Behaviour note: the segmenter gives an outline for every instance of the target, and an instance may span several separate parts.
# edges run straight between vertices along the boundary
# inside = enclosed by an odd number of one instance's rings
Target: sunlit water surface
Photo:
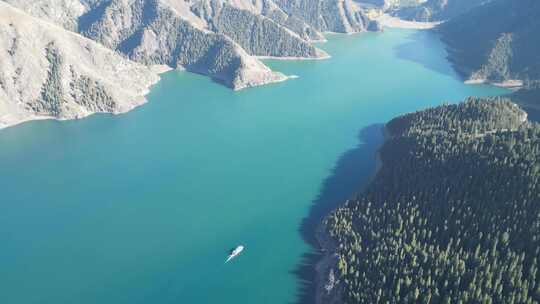
[[[340,200],[348,197],[372,171],[373,159],[356,160],[353,152],[371,149],[359,135],[366,127],[385,122],[397,115],[473,95],[495,95],[505,93],[502,89],[478,85],[464,85],[453,72],[440,41],[432,33],[407,30],[388,30],[383,33],[370,33],[350,36],[332,35],[322,47],[332,55],[332,59],[320,61],[269,61],[271,68],[300,78],[277,84],[234,92],[201,76],[177,71],[166,73],[149,95],[149,103],[125,115],[97,115],[78,121],[43,121],[27,123],[0,131],[0,302],[13,304],[46,303],[110,304],[225,303],[296,303],[301,300],[302,279],[295,273],[303,255],[312,250],[299,231],[313,204],[325,199]],[[246,245],[245,251],[231,263],[223,264],[229,249],[238,244]]]

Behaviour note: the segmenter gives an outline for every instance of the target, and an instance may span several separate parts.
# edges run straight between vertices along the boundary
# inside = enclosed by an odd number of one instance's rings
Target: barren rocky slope
[[[361,31],[367,29],[370,22],[364,14],[358,9],[356,4],[350,0],[333,1],[315,0],[275,0],[276,4],[281,7],[290,14],[298,16],[310,24],[319,31],[326,32],[326,31],[335,32],[348,33]]]
[[[287,79],[283,74],[273,72],[258,60],[250,56],[236,43],[227,37],[207,30],[205,22],[190,11],[185,2],[144,0],[116,0],[112,1],[72,0],[38,1],[31,4],[26,0],[7,0],[11,3],[28,11],[29,13],[57,23],[68,29],[77,31],[83,35],[98,42],[111,49],[117,50],[127,55],[131,59],[146,64],[164,64],[174,68],[184,68],[194,72],[208,75],[215,80],[232,88],[238,89]],[[74,12],[67,16],[57,13],[66,11]],[[76,8],[70,10],[65,7]]]
[[[130,61],[110,50],[90,40],[51,24],[30,16],[0,1],[0,128],[19,123],[27,120],[43,118],[70,119],[83,117],[96,112],[122,113],[145,102],[144,96],[151,85],[158,81],[159,77],[149,68]]]
[[[3,15],[0,41],[2,72],[0,80],[2,103],[0,108],[3,126],[38,117],[53,117],[63,119],[81,117],[94,112],[123,112],[142,102],[148,86],[157,80],[157,76],[148,69],[129,60],[149,66],[160,65],[186,70],[210,76],[214,80],[234,89],[239,89],[286,80],[287,76],[271,70],[256,57],[308,58],[317,59],[328,57],[325,52],[313,46],[311,42],[324,40],[323,32],[329,31],[347,33],[378,29],[377,23],[368,19],[362,10],[352,0],[297,0],[291,1],[269,0],[15,0],[0,0]],[[131,83],[127,88],[112,89],[115,83]],[[83,39],[80,35],[92,40]],[[26,44],[31,46],[17,47]]]
[[[321,32],[332,31],[345,33],[363,31],[375,26],[351,0],[304,0],[300,1],[244,0],[197,0],[193,1],[179,0],[54,0],[50,1],[4,0],[35,16],[49,20],[101,43],[109,48],[117,50],[127,55],[130,59],[147,64],[165,64],[173,68],[182,68],[210,76],[215,80],[228,86],[237,89],[284,80],[284,75],[272,72],[263,63],[251,56],[264,56],[294,58],[326,58],[327,54],[313,46],[310,42],[324,39]]]

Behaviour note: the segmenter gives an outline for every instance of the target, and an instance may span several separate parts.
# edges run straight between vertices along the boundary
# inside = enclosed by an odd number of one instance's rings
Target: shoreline
[[[143,95],[145,96],[140,96],[134,103],[124,109],[112,112],[106,112],[104,111],[100,112],[96,112],[88,111],[83,113],[79,113],[75,116],[71,117],[58,117],[42,115],[30,115],[12,122],[0,122],[0,131],[10,128],[15,127],[28,122],[49,120],[61,122],[61,121],[80,120],[96,114],[107,114],[115,116],[127,113],[147,103],[149,101],[144,97],[148,94]]]
[[[396,17],[390,15],[386,13],[372,19],[377,21],[384,27],[396,28],[409,29],[426,30],[434,28],[442,22],[420,22],[404,20],[400,18]]]
[[[469,79],[464,81],[464,84],[473,85],[478,84],[482,84],[491,85],[504,88],[517,90],[523,87],[523,81],[518,79],[514,79],[508,80],[501,82],[494,82],[487,79]]]
[[[246,89],[269,85],[274,84],[281,83],[287,81],[291,79],[298,78],[298,76],[294,77],[292,77],[296,75],[289,76],[277,71],[272,71],[276,77],[275,79],[259,83],[243,85],[242,86],[230,87],[234,92],[238,92],[243,90]]]
[[[316,240],[320,247],[321,257],[314,266],[315,270],[315,304],[342,304],[343,287],[336,273],[339,259],[337,252],[337,245],[326,229],[323,222],[321,222],[314,233]]]
[[[58,121],[80,120],[96,114],[109,114],[114,116],[124,114],[129,112],[147,103],[148,101],[146,97],[151,91],[151,88],[162,80],[160,75],[174,69],[165,65],[152,65],[147,67],[151,73],[157,74],[157,80],[149,85],[142,93],[141,95],[133,99],[131,103],[122,108],[120,108],[115,111],[107,112],[103,111],[101,112],[85,111],[71,117],[68,116],[64,117],[58,117],[28,113],[28,115],[24,115],[19,118],[9,119],[9,115],[5,115],[4,119],[0,118],[0,131],[13,127],[15,127],[28,122],[49,120]]]
[[[288,57],[268,56],[253,56],[257,59],[262,60],[270,60],[291,61],[313,61],[324,60],[332,58],[331,55],[324,53],[326,54],[320,57],[311,57],[313,58],[307,57]]]
[[[324,219],[328,214],[323,219],[323,221],[319,223],[314,232],[315,237],[321,256],[314,266],[315,272],[315,304],[344,304],[342,298],[344,291],[337,274],[337,270],[338,256],[337,251],[338,247],[335,241],[329,234],[324,224]],[[381,170],[384,164],[380,156],[380,150],[391,137],[385,123],[381,129],[383,140],[375,154],[375,167],[365,186],[369,186]],[[338,202],[335,208],[337,208],[350,200],[343,202]]]

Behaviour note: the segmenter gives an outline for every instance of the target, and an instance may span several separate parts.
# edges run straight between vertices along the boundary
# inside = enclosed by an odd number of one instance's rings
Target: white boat
[[[240,245],[233,250],[231,252],[227,258],[227,261],[226,259],[225,263],[229,262],[229,261],[237,256],[244,250],[244,246]]]

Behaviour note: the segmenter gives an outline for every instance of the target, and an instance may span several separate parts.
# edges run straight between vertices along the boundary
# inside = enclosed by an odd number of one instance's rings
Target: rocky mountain
[[[478,6],[480,6],[492,0],[429,0],[421,4],[413,6],[403,7],[396,10],[392,13],[402,18],[408,20],[424,22],[443,21],[451,19],[465,13]]]
[[[311,43],[324,40],[323,32],[329,31],[347,33],[379,29],[378,23],[368,19],[360,7],[350,0],[152,0],[0,0],[4,14],[11,16],[9,26],[2,26],[2,74],[1,83],[3,126],[35,117],[76,118],[95,112],[123,112],[142,102],[142,96],[150,84],[156,81],[157,76],[148,69],[131,61],[150,66],[160,65],[207,75],[216,81],[234,89],[240,89],[285,80],[285,75],[271,70],[256,57],[301,58],[321,59],[329,56]],[[34,48],[14,48],[26,40],[28,36],[37,41]],[[27,66],[22,65],[26,58],[38,68],[36,73],[30,74]],[[128,89],[113,90],[114,83],[132,83]],[[20,89],[28,83],[31,90]],[[115,77],[125,80],[112,82]],[[76,62],[79,57],[88,59]],[[92,43],[81,35],[98,43]],[[27,32],[35,27],[36,32]],[[147,76],[140,75],[144,70]]]
[[[151,68],[129,61],[113,51],[91,40],[52,24],[33,17],[1,1],[0,4],[0,128],[16,124],[27,120],[44,118],[71,119],[83,117],[96,112],[123,113],[145,102],[145,98],[150,86],[158,81],[159,77]],[[64,16],[71,13],[63,11]]]
[[[540,41],[538,34],[540,27],[540,2],[533,0],[514,1],[510,0],[495,0],[489,3],[477,7],[464,14],[450,20],[440,26],[438,30],[443,40],[448,46],[449,58],[458,70],[465,78],[477,81],[506,82],[513,80],[527,81],[540,79]]]
[[[30,4],[25,0],[8,1],[26,10],[30,13],[61,25],[68,29],[76,28],[79,33],[110,48],[121,52],[131,59],[149,65],[160,64],[208,75],[217,81],[235,89],[259,85],[286,79],[285,75],[273,72],[257,59],[250,56],[236,43],[226,36],[214,33],[204,28],[203,21],[192,14],[184,13],[185,18],[180,18],[180,12],[184,12],[185,8],[170,5],[164,1],[144,0],[87,1],[61,0],[54,2],[40,1]],[[68,11],[80,13],[69,14],[66,18],[57,12],[65,11],[65,7],[74,8]]]
[[[235,89],[239,89],[283,80],[287,78],[280,73],[273,72],[261,62],[247,53],[242,47],[228,36],[207,30],[205,19],[200,19],[195,15],[190,15],[186,18],[180,17],[180,13],[184,8],[169,5],[163,2],[143,0],[134,1],[114,1],[108,2],[106,7],[99,8],[103,11],[92,18],[85,16],[85,24],[79,24],[79,31],[84,35],[103,44],[111,49],[115,49],[127,55],[130,59],[147,64],[164,64],[174,68],[184,68],[190,71],[208,75],[217,81]],[[315,55],[315,48],[310,46]],[[94,14],[93,10],[86,14]]]
[[[357,4],[351,0],[274,0],[276,4],[286,12],[292,15],[297,16],[305,21],[319,31],[324,32],[333,32],[348,33],[364,31],[375,26],[370,24],[371,22]]]
[[[244,9],[240,9],[226,3],[213,2],[199,8],[196,12],[205,18],[211,30],[217,33],[222,34],[230,38],[242,46],[249,54],[257,56],[287,57],[310,58],[321,58],[327,56],[324,52],[316,48],[311,44],[300,36],[301,35],[309,39],[310,27],[300,33],[296,33],[271,19],[253,12],[258,12],[258,8]]]
[[[432,22],[445,21],[463,14],[476,7],[484,4],[493,0],[359,0],[358,2],[362,6],[374,8],[373,7],[382,9],[382,11],[405,20],[421,22]]]
[[[182,68],[210,76],[215,80],[232,88],[237,89],[284,80],[284,75],[270,71],[256,56],[317,59],[328,57],[325,52],[313,46],[311,42],[324,39],[322,35],[323,31],[356,32],[374,28],[361,9],[349,0],[304,0],[296,7],[294,1],[246,0],[57,0],[50,1],[5,0],[35,16],[49,20],[101,43],[107,47],[121,52],[131,59],[146,64],[164,64],[174,68]]]

